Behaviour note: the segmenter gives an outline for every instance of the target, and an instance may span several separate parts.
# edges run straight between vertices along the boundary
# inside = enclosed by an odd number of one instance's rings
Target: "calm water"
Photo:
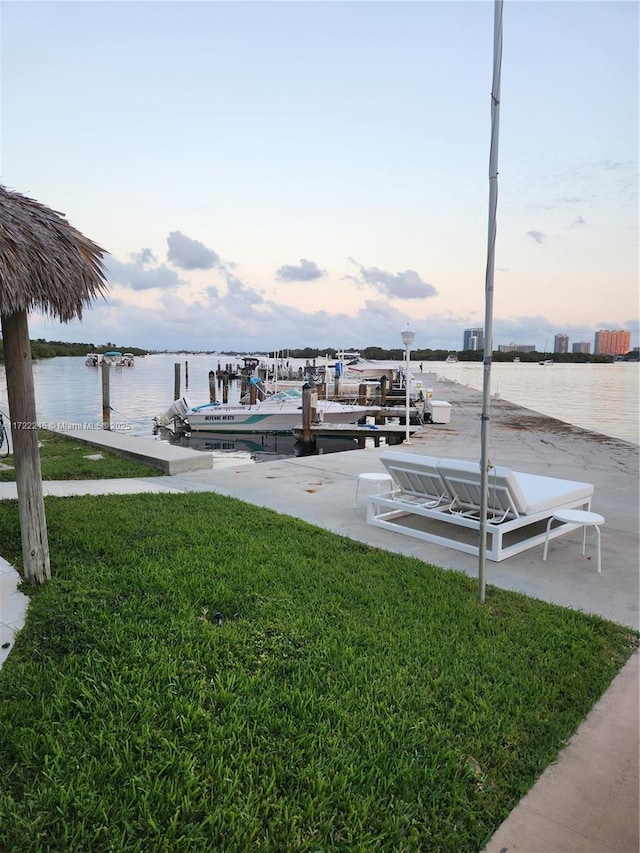
[[[639,365],[635,363],[617,363],[612,364],[555,364],[551,366],[521,363],[495,363],[491,369],[491,394],[499,394],[501,398],[575,425],[639,444]],[[439,375],[478,390],[482,390],[483,376],[482,363],[460,363],[454,364],[438,364],[434,371]]]
[[[498,393],[502,398],[585,428],[638,443],[639,421],[638,385],[639,368],[637,364],[617,363],[609,365],[552,365],[499,363],[492,366],[492,393]],[[209,396],[208,374],[220,363],[236,365],[237,361],[233,356],[217,356],[164,354],[137,358],[135,368],[111,369],[110,385],[112,429],[123,429],[133,435],[148,436],[153,435],[153,418],[166,410],[173,399],[175,363],[181,364],[181,391],[195,403],[206,402]],[[42,359],[33,364],[38,422],[72,422],[101,427],[102,417],[101,370],[85,367],[83,357]],[[424,384],[428,386],[435,374],[479,390],[482,386],[482,364],[450,364],[425,362]],[[8,409],[4,369],[0,367],[0,410],[7,415]],[[202,449],[233,450],[227,439],[204,440]],[[258,435],[246,438],[254,451],[265,443]],[[285,436],[275,452],[290,453]],[[233,383],[229,401],[237,400],[237,383]],[[185,360],[189,367],[189,384],[185,387]],[[291,359],[294,369],[305,363],[301,360]],[[400,366],[398,362],[380,362],[381,366]]]

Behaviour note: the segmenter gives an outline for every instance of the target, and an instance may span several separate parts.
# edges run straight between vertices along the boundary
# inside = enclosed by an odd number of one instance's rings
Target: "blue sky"
[[[0,8],[2,63],[1,183],[55,209],[108,252],[109,293],[78,321],[63,325],[33,314],[30,336],[101,343],[108,341],[158,349],[270,350],[303,347],[401,347],[400,332],[409,321],[416,330],[415,347],[461,349],[463,329],[483,325],[489,191],[488,173],[494,8],[492,2],[3,2]],[[597,328],[629,328],[638,345],[638,4],[631,2],[557,2],[505,0],[501,98],[498,221],[494,302],[494,345],[516,342],[550,348],[556,332],[567,332],[572,342],[592,340]]]

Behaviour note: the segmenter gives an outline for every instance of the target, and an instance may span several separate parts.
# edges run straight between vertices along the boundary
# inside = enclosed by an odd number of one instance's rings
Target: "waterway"
[[[637,363],[591,364],[557,364],[550,366],[522,363],[497,363],[492,366],[492,394],[566,422],[639,444],[639,367]],[[198,404],[209,400],[209,372],[228,363],[235,367],[242,360],[232,356],[177,354],[159,354],[137,358],[133,368],[110,369],[111,428],[142,436],[152,436],[154,426],[153,419],[168,408],[174,397],[175,365],[180,364],[180,391]],[[38,422],[43,426],[71,422],[102,429],[102,386],[100,369],[85,367],[83,357],[59,357],[34,361],[33,368]],[[481,363],[462,363],[424,362],[422,374],[419,365],[412,361],[411,369],[426,388],[434,387],[434,398],[447,399],[445,378],[481,391],[483,378]],[[245,437],[246,450],[288,455],[294,452],[288,437],[281,437],[279,442],[266,442],[259,436]],[[225,438],[199,437],[200,449],[234,451],[234,445]],[[0,410],[9,421],[4,368],[0,368]],[[230,403],[238,399],[238,382],[230,385]],[[379,362],[381,367],[403,367],[400,362]],[[305,364],[303,360],[290,359],[293,370]],[[186,363],[188,367],[188,385],[185,376]]]

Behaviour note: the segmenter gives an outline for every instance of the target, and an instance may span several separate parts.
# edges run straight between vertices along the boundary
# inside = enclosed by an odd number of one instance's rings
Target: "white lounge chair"
[[[481,479],[479,464],[463,460],[441,459],[398,451],[385,451],[379,458],[393,478],[394,488],[388,492],[370,496],[367,503],[367,523],[476,555],[479,551]],[[489,472],[487,527],[487,559],[497,562],[545,542],[547,522],[556,510],[575,508],[589,510],[594,489],[591,484],[517,472],[498,465]],[[551,539],[577,528],[575,524],[561,524],[549,530]]]

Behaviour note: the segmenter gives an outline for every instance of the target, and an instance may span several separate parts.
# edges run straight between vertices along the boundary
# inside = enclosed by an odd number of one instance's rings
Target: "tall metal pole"
[[[478,573],[479,577],[478,599],[481,604],[485,602],[486,570],[486,551],[489,471],[492,466],[489,457],[490,400],[491,388],[491,369],[493,345],[493,303],[497,206],[498,192],[498,150],[501,70],[502,54],[502,16],[503,4],[502,0],[494,0],[494,36],[493,75],[491,97],[491,136],[489,174],[490,189],[488,231],[488,243],[485,288],[485,316],[484,339],[483,382],[481,428],[481,456],[480,463],[481,485],[479,561]]]

